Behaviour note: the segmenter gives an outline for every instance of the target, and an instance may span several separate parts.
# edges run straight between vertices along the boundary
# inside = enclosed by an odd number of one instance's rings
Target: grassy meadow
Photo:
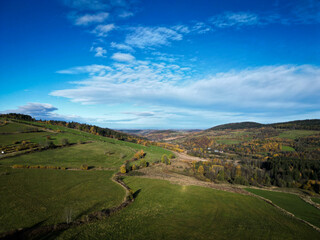
[[[65,222],[67,211],[71,211],[72,220],[92,212],[114,206],[120,203],[125,195],[124,189],[110,179],[113,173],[110,171],[72,171],[44,169],[21,169],[1,168],[0,181],[0,189],[1,193],[0,204],[0,233],[20,228],[30,227],[39,223],[47,225],[56,223]]]
[[[311,136],[312,135],[320,133],[318,132],[320,131],[306,130],[288,130],[281,132],[278,137],[282,138],[295,139],[301,137]]]
[[[171,184],[167,181],[134,177],[127,177],[123,180],[138,194],[134,203],[115,215],[107,219],[70,229],[61,234],[58,239],[111,239],[300,239],[320,239],[320,233],[305,224],[285,215],[262,200],[249,196],[232,193],[196,186],[186,186]]]
[[[320,204],[320,198],[311,198],[312,201],[316,203]]]
[[[172,152],[159,147],[141,145],[100,136],[60,126],[34,122],[30,126],[27,122],[21,121],[0,126],[0,137],[0,145],[5,146],[15,143],[19,145],[23,141],[40,144],[51,140],[57,147],[11,157],[5,157],[0,160],[0,233],[15,229],[66,222],[68,215],[74,220],[99,210],[115,206],[122,202],[125,192],[123,188],[111,180],[112,176],[126,160],[131,160],[136,152],[142,150],[146,153],[145,160],[151,163],[160,160],[163,153],[168,155]],[[132,204],[111,216],[102,220],[81,225],[56,234],[52,238],[63,239],[188,239],[320,239],[320,233],[303,223],[290,217],[263,201],[254,197],[196,186],[186,186],[171,184],[167,181],[135,177],[125,176],[124,181],[133,191],[136,198]],[[280,206],[286,205],[289,211],[318,226],[320,211],[289,194],[281,196],[271,194],[271,200]],[[226,144],[232,144],[236,141],[242,141],[243,132],[236,132],[233,136],[221,137],[218,139]],[[18,168],[12,168],[13,165],[68,167],[70,170]],[[62,139],[67,139],[70,145],[61,147]],[[90,170],[79,170],[82,164],[88,165]],[[131,163],[139,165],[139,161]]]
[[[296,216],[311,223],[312,224],[318,227],[320,227],[320,210],[302,200],[299,196],[293,194],[280,192],[277,192],[262,190],[247,188],[246,190],[250,192],[268,199],[280,207],[292,213]]]
[[[4,146],[19,142],[26,141],[40,144],[48,140],[59,146],[63,138],[67,139],[71,145],[29,153],[13,157],[1,158],[0,163],[0,233],[20,228],[30,227],[36,224],[52,224],[66,221],[66,215],[68,211],[72,213],[72,219],[77,219],[92,212],[117,205],[123,200],[125,193],[122,187],[111,181],[111,177],[119,168],[125,160],[130,160],[136,152],[142,149],[146,152],[145,160],[151,162],[160,160],[161,155],[171,153],[164,149],[153,146],[144,146],[99,136],[63,127],[44,124],[27,125],[27,123],[10,122],[5,125],[0,126],[1,131],[0,138],[0,145]],[[12,165],[45,166],[52,166],[79,169],[84,163],[90,168],[107,168],[111,171],[81,171],[46,169],[13,169]],[[38,130],[41,132],[31,132]]]

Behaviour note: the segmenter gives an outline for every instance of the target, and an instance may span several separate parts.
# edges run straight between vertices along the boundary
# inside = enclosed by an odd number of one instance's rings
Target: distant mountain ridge
[[[233,130],[242,129],[259,128],[264,127],[270,127],[283,129],[287,129],[308,130],[320,130],[320,119],[309,119],[305,120],[300,120],[284,122],[268,124],[263,124],[255,122],[243,122],[224,124],[220,125],[207,129],[207,131],[216,130],[224,130],[229,129]]]
[[[219,130],[234,129],[234,130],[238,129],[255,128],[259,128],[264,126],[264,124],[262,124],[255,122],[237,122],[239,123],[234,123],[224,124],[213,127],[207,130]]]

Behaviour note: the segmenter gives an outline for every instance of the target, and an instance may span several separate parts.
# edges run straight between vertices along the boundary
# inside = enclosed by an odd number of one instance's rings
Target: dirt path
[[[182,153],[174,152],[175,156],[176,154],[177,160],[184,161],[191,161],[189,162],[196,161],[209,161],[206,159],[197,157],[188,155],[186,153]]]

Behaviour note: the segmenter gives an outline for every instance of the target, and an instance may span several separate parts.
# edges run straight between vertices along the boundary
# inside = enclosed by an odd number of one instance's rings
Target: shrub
[[[235,184],[248,185],[248,182],[244,177],[240,176],[236,176],[234,180],[234,182]]]
[[[134,158],[138,160],[139,159],[144,158],[146,154],[143,150],[139,150],[141,151],[136,152],[134,156]]]
[[[44,147],[47,148],[54,148],[55,146],[55,145],[52,141],[48,141],[48,140],[44,143]]]
[[[133,163],[132,168],[133,171],[137,169],[136,164],[135,166]]]
[[[166,163],[168,159],[167,155],[165,154],[163,154],[161,158],[161,162],[164,163]]]
[[[11,167],[13,168],[29,168],[29,166],[27,165],[22,165],[16,164]]]
[[[198,170],[198,174],[199,172],[202,176],[204,173],[204,168],[201,164],[201,166],[199,166]]]
[[[169,159],[171,159],[175,158],[175,155],[171,153],[169,155]]]
[[[69,144],[69,143],[68,139],[64,138],[61,140],[61,145],[64,146],[70,145]]]
[[[141,159],[140,162],[140,166],[143,167],[147,167],[148,165],[148,164],[145,159]]]
[[[81,166],[81,170],[88,170],[88,168],[89,168],[87,164],[82,164]]]
[[[219,181],[223,181],[224,179],[224,174],[225,176],[224,171],[225,170],[221,170],[221,172],[220,170],[217,176],[217,178]]]
[[[126,165],[122,164],[124,165],[121,165],[120,170],[121,174],[122,172],[123,174],[127,172],[126,169]]]

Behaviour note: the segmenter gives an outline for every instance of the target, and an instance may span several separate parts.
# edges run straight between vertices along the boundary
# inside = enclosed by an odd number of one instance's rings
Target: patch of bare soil
[[[178,160],[183,161],[191,161],[189,162],[196,161],[208,161],[207,159],[196,157],[188,155],[185,153],[181,153],[175,152],[175,156],[176,155]]]

